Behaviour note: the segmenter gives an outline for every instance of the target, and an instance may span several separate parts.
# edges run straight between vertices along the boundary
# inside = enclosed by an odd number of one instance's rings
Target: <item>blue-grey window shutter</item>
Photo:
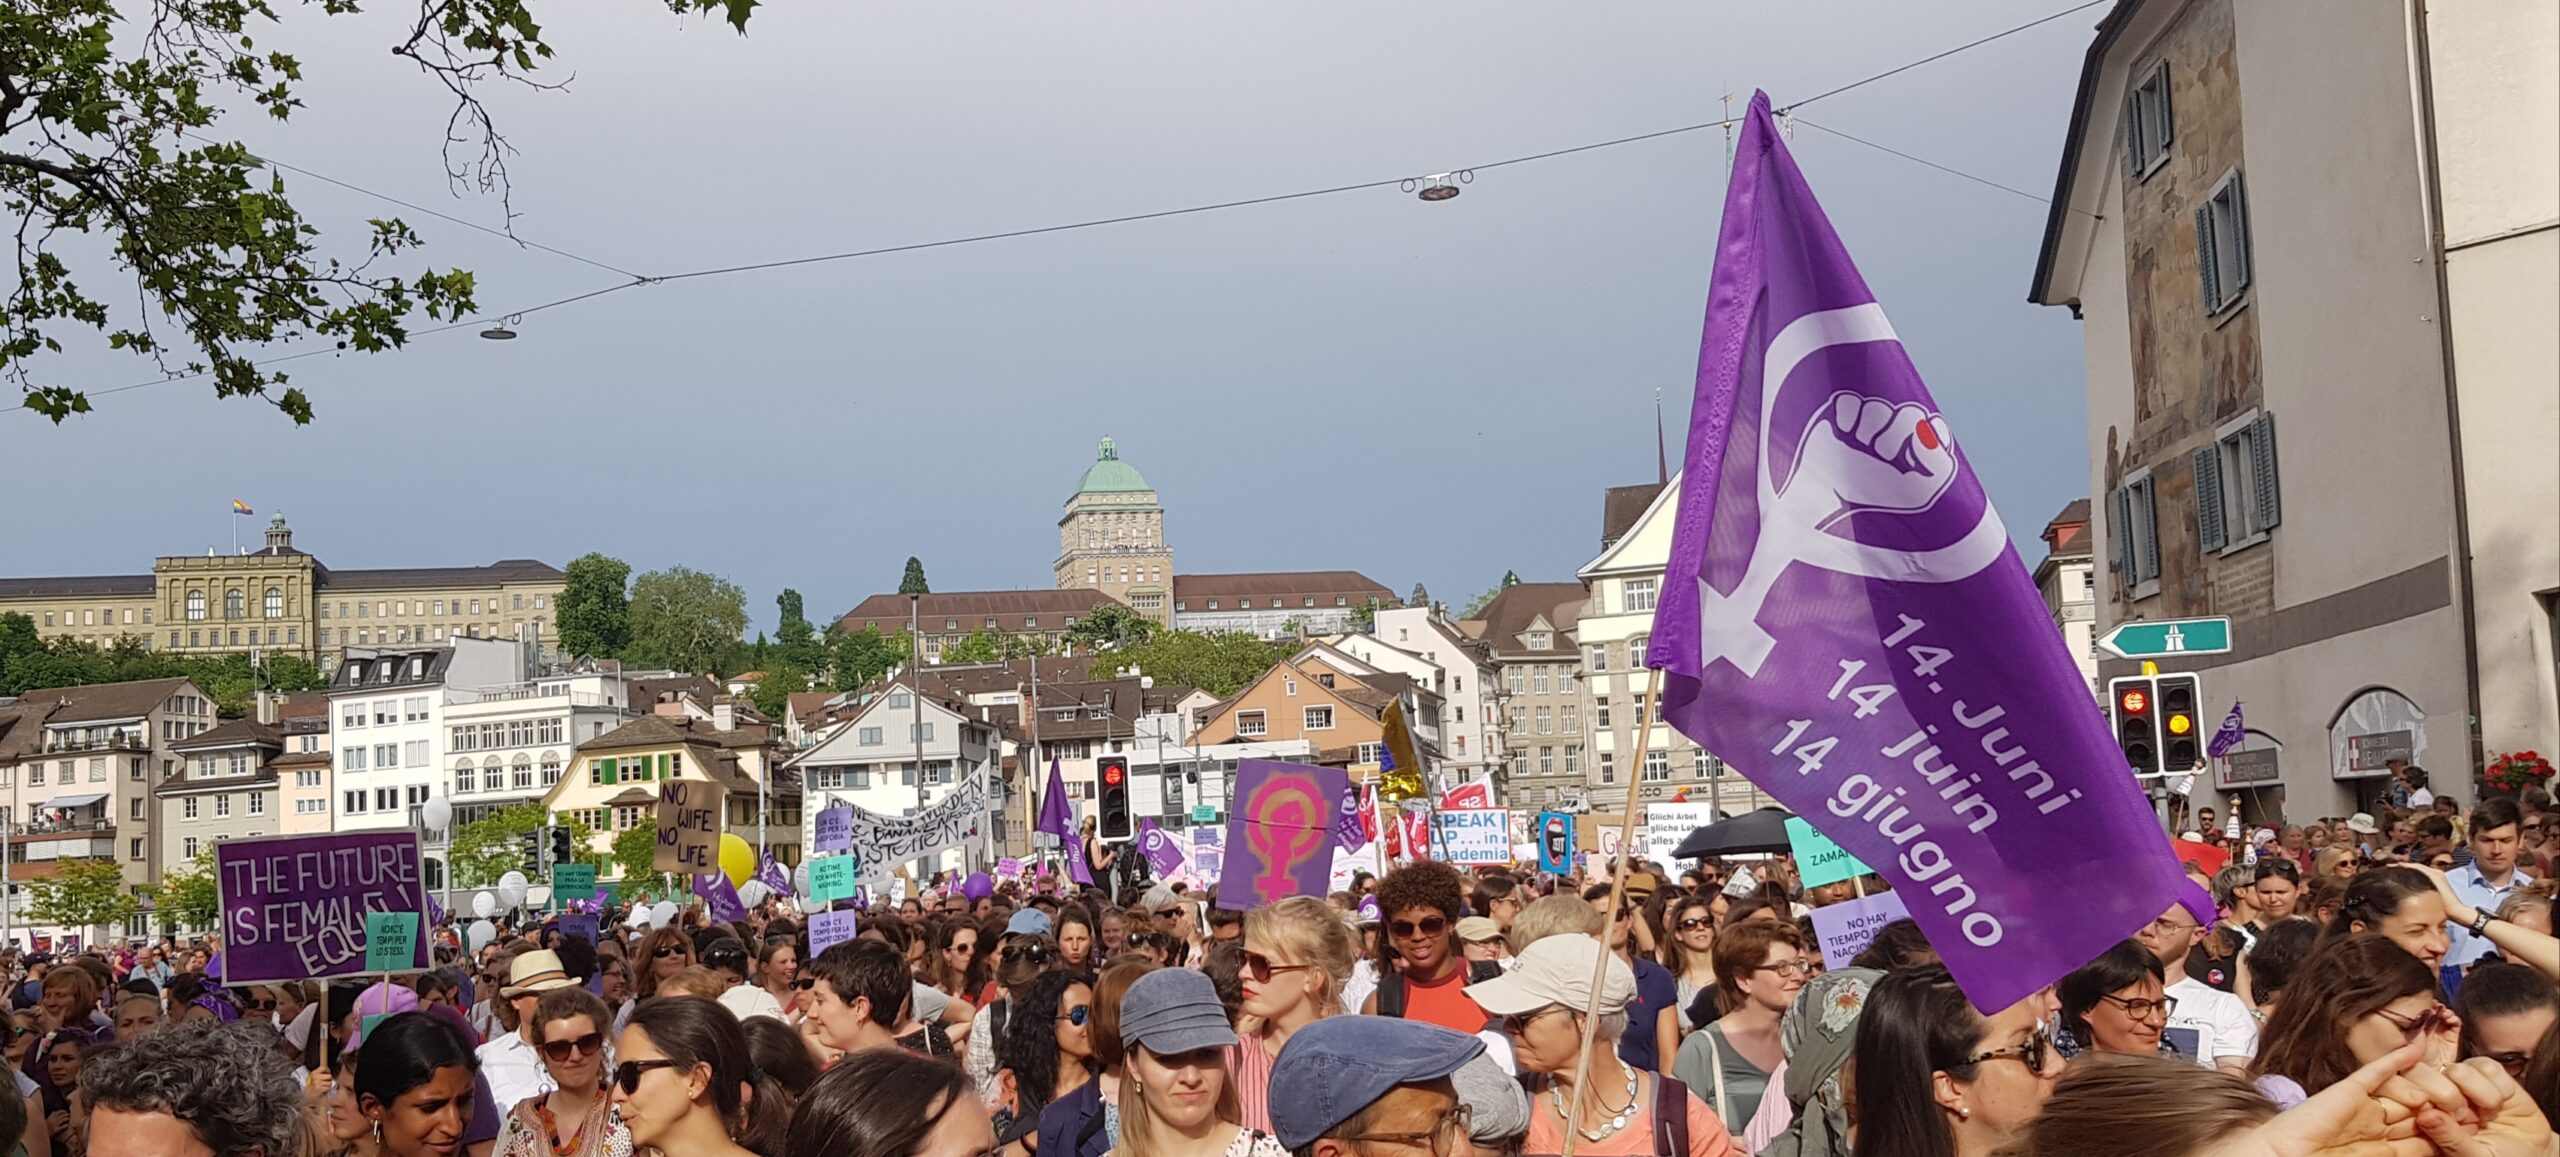
[[[2240,174],[2234,173],[2229,183],[2228,193],[2234,227],[2231,242],[2235,248],[2236,283],[2228,288],[2233,295],[2251,282],[2250,233],[2245,197],[2245,183]]]
[[[2277,463],[2277,442],[2272,415],[2262,413],[2251,425],[2252,466],[2254,473],[2258,522],[2261,529],[2271,529],[2279,523],[2281,515],[2279,478]]]
[[[2142,539],[2143,565],[2139,576],[2146,581],[2156,579],[2161,575],[2156,500],[2156,485],[2147,478],[2138,488],[2138,515],[2144,529]]]
[[[2113,536],[2113,561],[2123,587],[2129,591],[2136,580],[2134,569],[2135,558],[2130,487],[2119,487],[2111,493],[2111,529]]]
[[[2144,156],[2144,132],[2140,117],[2141,94],[2138,86],[2128,94],[2124,101],[2123,112],[2124,140],[2129,177],[2139,178],[2142,172]]]
[[[2197,256],[2204,308],[2208,314],[2218,311],[2222,303],[2221,288],[2218,283],[2217,264],[2211,222],[2210,200],[2195,212],[2195,228],[2197,243]]]
[[[2219,551],[2226,545],[2226,535],[2221,478],[2221,447],[2217,441],[2196,450],[2192,456],[2200,549],[2207,552]]]
[[[2160,152],[2165,153],[2169,144],[2173,143],[2175,130],[2171,102],[2171,83],[2168,67],[2165,63],[2156,75],[2158,80],[2157,127],[2156,142]]]

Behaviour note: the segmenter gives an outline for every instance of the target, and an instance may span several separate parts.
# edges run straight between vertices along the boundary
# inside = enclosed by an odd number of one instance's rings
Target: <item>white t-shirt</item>
[[[2187,977],[2165,989],[2165,995],[2177,1001],[2166,1030],[2172,1037],[2190,1033],[2195,1037],[2194,1053],[2198,1062],[2211,1068],[2221,1058],[2253,1058],[2258,1046],[2257,1026],[2246,1005],[2235,995],[2217,990],[2192,977]]]
[[[2411,791],[2409,795],[2409,806],[2414,809],[2431,808],[2435,801],[2434,795],[2428,788],[2420,787]]]

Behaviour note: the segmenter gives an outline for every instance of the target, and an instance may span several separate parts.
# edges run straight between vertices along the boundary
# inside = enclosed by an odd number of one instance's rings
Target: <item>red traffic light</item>
[[[2149,699],[2145,692],[2139,689],[2126,689],[2120,697],[2120,708],[2128,714],[2141,714],[2146,712],[2150,706]]]
[[[1123,781],[1125,774],[1125,770],[1123,766],[1116,764],[1105,764],[1102,769],[1103,782],[1109,786],[1119,786]]]

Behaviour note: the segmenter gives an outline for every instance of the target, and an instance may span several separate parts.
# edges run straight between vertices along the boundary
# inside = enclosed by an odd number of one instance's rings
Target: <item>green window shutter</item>
[[[605,785],[618,785],[617,761],[611,758],[606,758],[599,761],[601,783]]]
[[[657,779],[666,780],[672,778],[672,757],[666,753],[661,753],[656,756],[657,766]]]
[[[2192,456],[2197,520],[2201,551],[2210,552],[2220,551],[2227,543],[2223,503],[2220,464],[2220,444],[2216,442],[2197,449]]]

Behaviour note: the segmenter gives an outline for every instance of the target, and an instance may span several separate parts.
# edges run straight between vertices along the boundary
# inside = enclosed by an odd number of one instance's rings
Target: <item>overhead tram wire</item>
[[[1256,206],[1401,185],[1412,177],[1397,177],[1155,211],[913,243],[691,270],[661,275],[643,275],[426,208],[259,155],[262,162],[627,277],[627,281],[536,304],[418,330],[406,336],[413,339],[550,310],[639,287],[679,281],[937,249]],[[1997,41],[2113,0],[2089,1],[1825,91],[1772,111],[1777,115]],[[1533,162],[1739,124],[1743,118],[1725,118],[1465,166],[1449,172],[1474,172]],[[1794,117],[1799,123],[1918,164],[2042,203],[2044,198]],[[103,396],[208,376],[199,372],[169,376],[91,392],[90,396]],[[333,347],[301,351],[256,362],[261,367],[344,351]]]

